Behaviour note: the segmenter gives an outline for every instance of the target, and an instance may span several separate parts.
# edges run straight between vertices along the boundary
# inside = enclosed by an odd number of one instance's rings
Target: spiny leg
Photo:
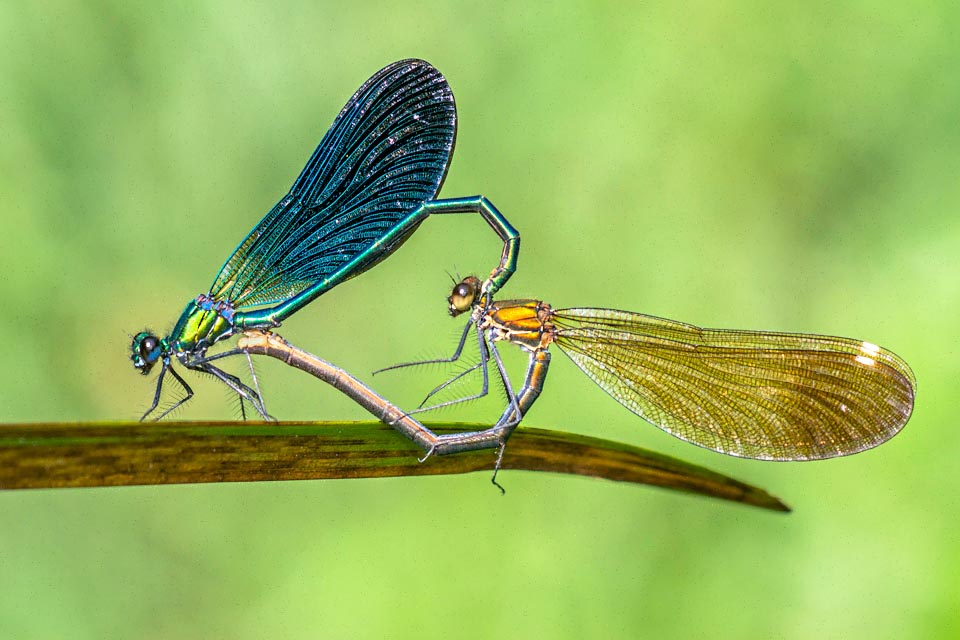
[[[504,495],[506,490],[495,480],[500,469],[508,438],[522,419],[522,414],[518,399],[509,380],[507,372],[495,344],[491,341],[490,350],[499,371],[504,389],[508,397],[508,406],[506,410],[511,412],[511,419],[505,422],[503,417],[489,430],[501,435],[500,447],[491,481]]]
[[[480,352],[480,362],[466,371],[459,374],[439,387],[439,389],[447,385],[478,367],[482,369],[483,377],[482,389],[479,393],[469,396],[440,403],[406,412],[407,416],[482,398],[489,393],[489,376],[487,363],[492,356],[494,360],[505,392],[508,398],[508,406],[504,414],[509,410],[510,418],[506,420],[502,417],[494,426],[479,433],[503,432],[510,433],[522,419],[522,412],[516,395],[510,382],[508,374],[494,342],[487,339],[483,332],[478,330],[478,345]]]
[[[241,406],[243,419],[246,420],[246,414],[244,408],[244,401],[250,402],[263,419],[267,421],[276,421],[273,417],[266,413],[262,398],[259,395],[256,390],[245,384],[239,377],[229,373],[212,365],[206,364],[205,369],[226,383],[237,393],[241,401]]]
[[[492,439],[496,439],[499,450],[491,482],[505,495],[505,490],[496,480],[497,474],[501,466],[507,440],[512,432],[522,419],[522,411],[506,370],[494,341],[488,339],[482,332],[478,330],[478,342],[481,354],[481,361],[475,366],[482,366],[483,376],[483,388],[479,394],[469,397],[438,404],[427,408],[410,411],[408,415],[479,398],[487,394],[489,389],[489,380],[487,363],[491,356],[496,364],[504,390],[508,397],[508,406],[500,420],[492,427],[483,431],[463,435],[462,442],[476,443],[482,440],[488,442]],[[451,434],[452,438],[448,442],[453,443],[457,434]],[[505,418],[509,412],[509,420]]]
[[[502,431],[503,444],[500,449],[493,476],[493,481],[496,485],[496,476],[501,466],[506,442],[523,417],[542,392],[551,359],[550,352],[543,348],[531,353],[523,385],[520,391],[513,396],[515,403],[509,404],[493,429]]]
[[[164,363],[158,383],[157,393],[154,402],[154,408],[159,400],[160,390],[160,385],[164,374],[167,370],[177,380],[186,392],[186,396],[164,411],[155,421],[158,421],[193,397],[193,391],[183,378],[176,372],[172,365]]]
[[[244,351],[247,360],[252,380],[254,384],[254,389],[264,411],[266,414],[265,403],[262,392],[260,388],[257,375],[249,352]]]
[[[152,404],[139,420],[142,422],[157,408],[161,396],[163,380],[169,365],[163,361],[156,385],[155,395]]]
[[[249,352],[238,347],[230,350],[209,356],[205,355],[192,360],[188,366],[210,373],[222,381],[237,393],[241,401],[241,410],[243,419],[246,420],[246,415],[244,407],[244,400],[250,402],[258,413],[267,421],[277,421],[266,412],[265,405]],[[240,354],[245,355],[248,361],[255,389],[245,384],[237,377],[209,364],[213,361]]]
[[[424,404],[432,397],[449,386],[481,367],[482,363],[478,362],[447,380],[436,387],[428,393],[422,402],[418,405],[418,409],[422,409]]]
[[[509,380],[508,374],[497,349],[494,342],[491,341],[489,345],[491,354],[496,364],[504,390],[508,398],[508,407],[517,418],[504,422],[502,417],[492,429],[509,429],[508,434],[518,425],[522,418],[521,409],[517,397]]]
[[[373,371],[372,375],[388,371],[407,367],[431,364],[442,364],[456,362],[460,357],[474,320],[470,319],[465,326],[455,351],[450,357],[419,361],[414,361],[397,364]]]
[[[226,378],[236,386],[235,391],[238,389],[244,392],[243,394],[238,392],[238,396],[241,400],[241,405],[243,408],[243,400],[250,402],[263,419],[269,421],[276,421],[273,417],[266,413],[263,399],[259,395],[257,391],[241,381],[239,377],[224,371],[211,365],[206,365],[211,369],[217,370],[213,375],[220,377],[216,372],[222,373]]]
[[[245,384],[238,378],[210,364],[208,360],[203,359],[186,364],[192,369],[195,369],[215,376],[235,392],[242,398],[250,402],[265,421],[276,421],[273,417],[267,414],[262,404],[262,399],[257,395],[256,391]]]
[[[478,344],[480,355],[480,361],[477,366],[481,367],[483,377],[482,388],[479,393],[465,397],[448,401],[425,407],[420,407],[406,413],[409,415],[433,410],[478,399],[486,396],[489,391],[489,377],[487,363],[490,357],[485,337],[482,331],[477,330]]]

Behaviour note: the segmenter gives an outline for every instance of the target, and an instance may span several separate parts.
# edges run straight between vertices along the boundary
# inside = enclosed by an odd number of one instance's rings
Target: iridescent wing
[[[223,266],[210,291],[213,298],[231,301],[236,309],[280,303],[299,294],[360,258],[340,279],[345,280],[365,271],[394,251],[410,233],[389,242],[377,242],[401,221],[438,193],[444,178],[455,141],[456,113],[454,99],[448,83],[436,69],[422,60],[403,60],[384,67],[362,85],[342,109],[288,193],[253,229]]]
[[[811,335],[706,329],[658,318],[614,309],[556,309],[553,320],[558,329],[556,342],[567,355],[602,388],[630,410],[674,436],[712,450],[740,457],[779,460],[808,460],[847,455],[877,446],[897,433],[911,416],[916,381],[908,365],[894,353],[873,344],[852,339]]]

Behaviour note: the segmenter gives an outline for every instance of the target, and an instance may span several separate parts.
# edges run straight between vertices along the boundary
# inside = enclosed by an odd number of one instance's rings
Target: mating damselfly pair
[[[470,314],[452,361],[459,357],[471,330],[475,328],[480,361],[483,377],[482,396],[489,387],[488,363],[491,359],[509,401],[499,420],[487,430],[438,437],[410,416],[418,410],[396,415],[387,403],[350,376],[338,377],[337,387],[372,408],[430,453],[441,454],[473,449],[498,448],[502,457],[506,440],[541,393],[550,361],[549,346],[554,343],[599,385],[628,409],[677,437],[721,453],[758,459],[811,460],[850,454],[876,446],[898,433],[911,415],[916,380],[905,362],[887,349],[859,340],[814,335],[706,329],[650,316],[609,309],[555,309],[539,300],[494,300],[517,267],[521,235],[490,201],[481,196],[437,199],[455,146],[456,110],[450,85],[436,69],[422,60],[401,60],[378,71],[350,97],[289,191],[250,232],[224,264],[209,291],[189,302],[168,337],[145,331],[133,337],[132,361],[144,375],[159,362],[160,372],[152,404],[142,419],[157,411],[167,372],[182,386],[182,397],[155,417],[160,419],[194,395],[173,363],[217,377],[267,420],[271,419],[258,389],[218,367],[217,359],[254,353],[282,356],[284,341],[270,351],[259,339],[329,289],[368,270],[395,251],[430,214],[479,213],[504,243],[499,262],[486,279],[470,277],[457,284],[448,301],[451,315]],[[497,348],[497,342],[512,342],[529,354],[529,366],[520,390],[513,389]],[[207,352],[217,342],[246,331],[247,336],[233,349],[210,356]],[[293,347],[284,356],[293,363],[297,358]]]

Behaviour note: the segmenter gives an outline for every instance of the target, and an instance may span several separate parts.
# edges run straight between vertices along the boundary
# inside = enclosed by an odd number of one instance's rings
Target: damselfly
[[[269,419],[258,391],[212,364],[206,350],[219,341],[245,329],[271,329],[328,290],[374,266],[397,249],[430,214],[479,213],[505,243],[500,262],[483,285],[485,295],[495,293],[514,273],[519,251],[519,234],[490,202],[482,196],[435,200],[445,176],[456,138],[456,110],[453,95],[445,79],[435,68],[421,60],[403,60],[383,68],[366,81],[346,103],[289,191],[254,228],[224,264],[209,291],[189,302],[170,334],[164,339],[147,330],[133,337],[131,360],[140,373],[147,374],[158,361],[162,365],[153,401],[143,420],[159,406],[164,377],[168,370],[184,390],[185,396],[161,413],[158,420],[193,396],[192,389],[173,367],[174,358],[185,367],[215,376],[252,405],[264,419]]]
[[[483,388],[479,394],[427,408],[447,405],[485,395],[488,389],[487,361],[493,358],[510,401],[498,422],[479,437],[503,444],[542,392],[550,361],[549,345],[555,344],[614,399],[642,418],[678,438],[718,452],[746,458],[787,461],[823,459],[856,453],[879,445],[898,433],[912,414],[916,380],[909,366],[897,355],[870,342],[846,338],[790,333],[705,329],[670,320],[620,310],[588,308],[555,309],[539,300],[494,301],[483,295],[481,281],[469,276],[456,285],[448,299],[450,314],[472,313],[453,357],[435,362],[458,360],[472,326],[476,328],[481,361],[454,379],[480,367],[483,371]],[[524,384],[514,393],[495,344],[502,341],[515,344],[530,355]],[[450,384],[453,379],[431,391],[427,399]]]

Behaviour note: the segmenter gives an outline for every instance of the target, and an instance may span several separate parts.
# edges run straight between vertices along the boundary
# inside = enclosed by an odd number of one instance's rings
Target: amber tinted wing
[[[812,335],[707,329],[659,318],[616,310],[579,308],[555,310],[554,320],[558,329],[557,344],[594,381],[627,408],[676,437],[722,453],[756,459],[789,460],[821,459],[855,453],[878,445],[895,435],[909,419],[914,401],[915,377],[906,363],[895,354],[870,343],[852,339]]]

